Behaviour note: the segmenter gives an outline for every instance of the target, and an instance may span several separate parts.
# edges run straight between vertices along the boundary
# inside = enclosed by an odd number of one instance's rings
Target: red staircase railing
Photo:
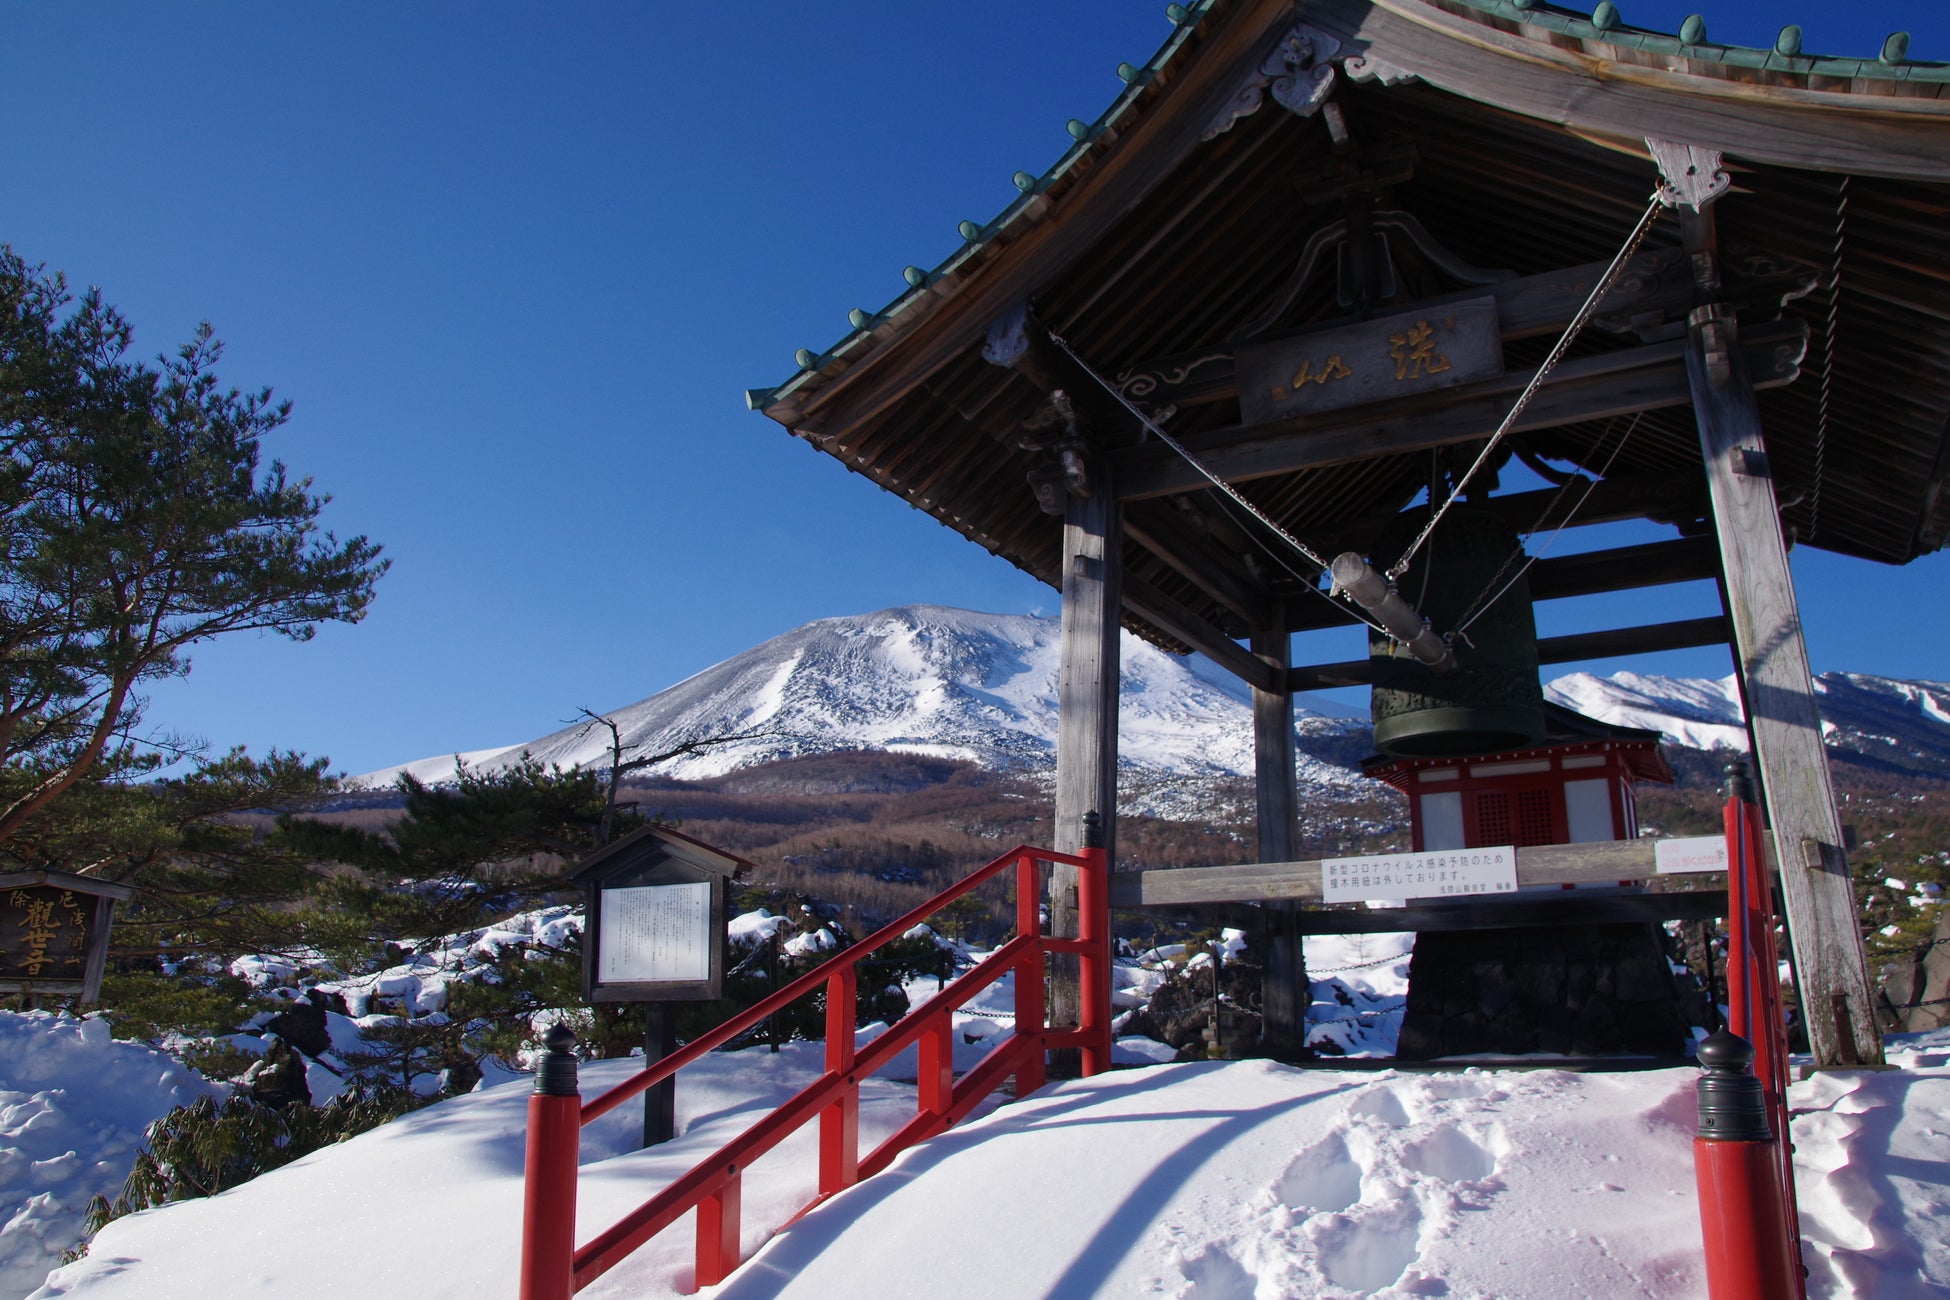
[[[1731,765],[1724,819],[1729,868],[1726,1030],[1701,1042],[1698,1055],[1705,1072],[1699,1084],[1700,1126],[1694,1154],[1711,1300],[1799,1300],[1806,1295],[1787,1108],[1788,1053],[1774,935],[1773,892],[1766,865],[1761,814],[1744,764]]]
[[[696,1213],[696,1284],[717,1285],[738,1265],[741,1179],[748,1164],[816,1117],[820,1128],[817,1193],[799,1213],[888,1165],[904,1149],[952,1126],[1013,1075],[1017,1097],[1043,1086],[1047,1050],[1079,1048],[1085,1076],[1106,1070],[1110,1064],[1108,890],[1105,852],[1092,847],[1075,856],[1021,846],[604,1094],[582,1103],[576,1088],[572,1033],[562,1026],[552,1030],[529,1110],[520,1300],[566,1300],[693,1209]],[[826,992],[825,1068],[820,1078],[581,1247],[574,1244],[579,1129],[754,1027],[790,1003],[823,987]],[[1017,933],[976,966],[864,1048],[855,1050],[857,967],[861,960],[1012,866],[1016,871]],[[915,1043],[919,1044],[917,1115],[863,1158],[858,1149],[860,1083]],[[953,1011],[1011,971],[1015,974],[1015,1033],[957,1081],[953,1065]],[[1078,938],[1057,938],[1041,933],[1041,867],[1048,862],[1078,867]],[[1053,953],[1079,957],[1080,1026],[1052,1029],[1045,1025],[1045,961]]]

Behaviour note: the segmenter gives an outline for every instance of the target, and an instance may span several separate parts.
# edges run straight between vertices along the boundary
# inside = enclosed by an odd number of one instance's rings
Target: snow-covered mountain
[[[1059,620],[918,605],[816,621],[758,645],[641,701],[610,712],[629,756],[656,755],[693,741],[742,736],[656,766],[658,776],[700,780],[773,760],[855,749],[905,752],[972,761],[990,769],[1046,771],[1053,765],[1057,718]],[[1119,761],[1135,783],[1167,778],[1189,787],[1209,778],[1249,775],[1253,764],[1249,690],[1203,660],[1173,657],[1127,634],[1123,638]],[[1830,748],[1873,768],[1950,775],[1950,684],[1828,672],[1817,680]],[[1673,744],[1699,749],[1746,746],[1735,679],[1676,678],[1625,672],[1602,677],[1583,672],[1559,678],[1545,688],[1550,699],[1603,721],[1662,731]],[[1353,765],[1366,750],[1367,721],[1300,711],[1301,786],[1312,792],[1347,790],[1360,782]],[[478,771],[507,767],[526,753],[547,765],[606,768],[610,761],[608,728],[593,723],[572,725],[520,745],[461,755]],[[386,786],[403,770],[430,783],[452,778],[453,755],[426,758],[357,778],[368,787]]]
[[[1871,768],[1950,776],[1950,683],[1905,680],[1831,671],[1815,679],[1826,742],[1833,754]],[[1702,749],[1747,747],[1743,713],[1734,676],[1719,679],[1675,678],[1625,672],[1602,677],[1583,672],[1556,679],[1545,688],[1548,698],[1586,714],[1615,724],[1661,730],[1672,743]]]
[[[1671,743],[1698,749],[1730,748],[1745,749],[1747,741],[1736,679],[1732,674],[1722,679],[1680,678],[1623,672],[1606,676],[1578,672],[1553,680],[1546,688],[1547,699],[1586,715],[1615,725],[1662,731]]]
[[[778,759],[850,749],[895,751],[968,760],[992,769],[1044,769],[1055,760],[1059,623],[1055,618],[989,614],[918,604],[860,616],[822,619],[780,635],[637,703],[609,712],[630,755],[661,754],[688,741],[736,735],[749,736],[658,765],[657,775],[697,780]],[[1214,777],[1249,774],[1254,764],[1249,690],[1225,672],[1162,652],[1127,633],[1123,636],[1120,762],[1136,776]],[[578,724],[510,748],[464,756],[479,771],[516,763],[524,752],[547,765],[608,767],[610,736],[605,726]],[[422,780],[444,780],[454,772],[452,758],[422,760],[360,777],[362,784],[384,785],[405,769]],[[1354,776],[1338,764],[1306,760],[1303,782],[1346,785]],[[1303,728],[1335,734],[1364,731],[1365,722],[1304,712]]]

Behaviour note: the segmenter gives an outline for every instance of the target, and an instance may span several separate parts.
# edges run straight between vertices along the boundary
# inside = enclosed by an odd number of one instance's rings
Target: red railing
[[[1072,856],[1022,845],[701,1037],[587,1103],[575,1092],[572,1034],[557,1028],[530,1100],[520,1300],[566,1300],[693,1209],[696,1213],[696,1285],[717,1285],[738,1265],[741,1176],[750,1163],[816,1117],[819,1122],[818,1192],[800,1212],[885,1167],[906,1147],[951,1127],[1013,1075],[1017,1097],[1043,1086],[1047,1050],[1078,1048],[1085,1076],[1106,1070],[1110,1064],[1108,890],[1104,850],[1091,848]],[[576,1174],[580,1128],[755,1027],[790,1003],[823,987],[826,993],[826,1066],[819,1079],[585,1244],[574,1246]],[[857,968],[861,960],[1012,866],[1016,871],[1017,933],[984,960],[864,1048],[855,1051]],[[859,1152],[859,1085],[910,1044],[919,1044],[917,1115],[864,1157]],[[952,1012],[1012,971],[1015,975],[1015,1033],[958,1081],[954,1076]],[[1078,869],[1078,938],[1044,936],[1040,916],[1042,867],[1045,863],[1067,864]],[[1053,1030],[1045,1025],[1045,961],[1053,953],[1079,957],[1080,1026]]]
[[[1701,1044],[1700,1131],[1695,1153],[1709,1291],[1713,1300],[1799,1300],[1806,1295],[1787,1108],[1788,1051],[1774,936],[1773,889],[1767,870],[1760,811],[1744,764],[1731,767],[1724,822],[1728,853],[1727,1027]]]

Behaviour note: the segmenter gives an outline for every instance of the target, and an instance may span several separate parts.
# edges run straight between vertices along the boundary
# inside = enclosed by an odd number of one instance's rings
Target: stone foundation
[[[1539,929],[1430,932],[1419,935],[1411,960],[1409,994],[1396,1056],[1407,1060],[1471,1054],[1516,1055],[1537,1052],[1585,1056],[1627,1054],[1675,1057],[1683,1055],[1689,1033],[1680,1009],[1680,992],[1667,960],[1661,930],[1648,923]]]

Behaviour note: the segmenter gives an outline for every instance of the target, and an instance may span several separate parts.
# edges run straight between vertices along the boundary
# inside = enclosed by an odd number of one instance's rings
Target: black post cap
[[[1700,1042],[1695,1051],[1703,1072],[1696,1086],[1698,1109],[1698,1134],[1701,1139],[1751,1142],[1772,1140],[1762,1084],[1751,1072],[1756,1050],[1747,1040],[1721,1029]]]
[[[575,1051],[576,1039],[574,1030],[559,1022],[545,1032],[543,1039],[545,1050],[538,1064],[534,1088],[535,1094],[553,1096],[578,1096],[578,1058]]]
[[[1102,819],[1098,811],[1092,810],[1083,814],[1083,847],[1087,849],[1100,849],[1104,847]]]
[[[1743,757],[1734,760],[1726,764],[1724,770],[1726,777],[1726,794],[1729,799],[1736,799],[1743,803],[1752,803],[1757,800],[1749,761]]]

